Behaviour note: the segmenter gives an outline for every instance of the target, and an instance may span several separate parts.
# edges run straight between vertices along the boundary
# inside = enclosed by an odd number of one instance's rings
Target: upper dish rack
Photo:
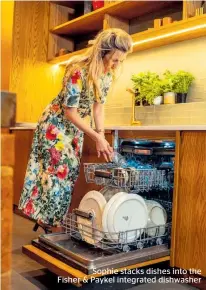
[[[124,188],[130,191],[141,192],[148,191],[153,188],[157,187],[161,189],[168,189],[168,183],[165,170],[149,169],[145,169],[125,168],[117,167],[117,165],[112,163],[84,163],[84,170],[85,176],[87,183],[94,183],[98,185],[108,185],[114,187],[119,187]]]

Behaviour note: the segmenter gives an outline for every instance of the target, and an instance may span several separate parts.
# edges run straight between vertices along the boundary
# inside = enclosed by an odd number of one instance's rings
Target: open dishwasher
[[[134,139],[120,139],[116,133],[114,143],[115,157],[113,162],[109,163],[84,163],[84,172],[87,183],[92,183],[102,186],[100,192],[109,203],[111,199],[121,191],[128,195],[134,196],[136,195],[146,203],[148,211],[147,224],[143,227],[131,227],[122,231],[110,232],[98,228],[95,213],[91,210],[85,211],[80,208],[74,210],[67,217],[64,222],[64,232],[40,235],[38,239],[32,241],[32,245],[60,261],[86,275],[90,275],[106,271],[125,268],[129,269],[151,264],[157,262],[169,260],[170,250],[172,211],[172,201],[174,181],[174,172],[175,142],[171,141]],[[158,222],[155,224],[150,215],[152,209],[161,210],[161,217],[163,222]],[[128,217],[122,216],[127,221]],[[156,215],[158,218],[158,210]]]

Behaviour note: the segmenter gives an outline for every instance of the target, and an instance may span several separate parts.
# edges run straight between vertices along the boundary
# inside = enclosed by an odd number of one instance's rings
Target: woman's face
[[[122,52],[119,50],[114,50],[116,51],[112,51],[105,55],[105,57],[103,59],[104,66],[106,71],[112,70],[117,68],[126,58],[127,53]]]

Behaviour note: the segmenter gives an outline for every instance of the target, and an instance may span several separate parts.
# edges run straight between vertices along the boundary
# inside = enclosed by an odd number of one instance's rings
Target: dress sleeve
[[[102,81],[100,85],[100,88],[101,94],[99,102],[98,100],[95,100],[95,102],[98,102],[102,104],[105,104],[108,93],[112,83],[112,77],[113,76],[109,75],[105,77]]]
[[[63,106],[68,107],[74,107],[78,108],[79,106],[79,102],[82,89],[82,79],[81,72],[80,70],[76,70],[68,79],[66,72],[63,81],[63,87],[62,91],[63,99]]]

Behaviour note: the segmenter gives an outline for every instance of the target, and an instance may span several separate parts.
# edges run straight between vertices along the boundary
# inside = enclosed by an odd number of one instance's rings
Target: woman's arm
[[[104,104],[103,104],[96,102],[95,102],[93,106],[93,114],[95,125],[97,131],[100,135],[104,136]]]
[[[92,139],[96,142],[96,147],[98,156],[99,158],[102,152],[102,154],[107,162],[110,161],[112,161],[112,153],[113,151],[109,144],[104,138],[104,137],[99,134],[92,129],[89,125],[87,125],[79,115],[77,111],[77,108],[73,107],[68,107],[66,108],[65,109],[65,114],[66,118],[70,121],[78,128],[86,134]]]
[[[73,107],[69,107],[65,109],[65,114],[66,118],[70,121],[78,128],[86,134],[92,139],[96,142],[98,140],[99,136],[99,134],[93,130],[90,126],[86,124],[80,116],[77,111],[77,108]]]

